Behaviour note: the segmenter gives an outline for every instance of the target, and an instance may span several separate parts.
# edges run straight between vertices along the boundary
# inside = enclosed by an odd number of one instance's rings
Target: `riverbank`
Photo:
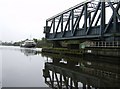
[[[49,53],[57,54],[68,55],[82,55],[84,53],[84,49],[78,50],[73,49],[73,50],[65,48],[42,48],[42,52]]]
[[[96,47],[98,48],[94,47],[87,47],[83,49],[74,49],[60,48],[42,48],[42,52],[47,53],[59,54],[68,55],[72,55],[77,56],[75,55],[79,56],[89,54],[96,55],[105,56],[120,57],[120,48],[118,47],[114,48],[116,47],[110,47],[106,48],[98,47],[100,48]]]

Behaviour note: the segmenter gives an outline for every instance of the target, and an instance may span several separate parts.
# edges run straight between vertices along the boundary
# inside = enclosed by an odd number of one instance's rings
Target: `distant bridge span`
[[[76,39],[80,39],[105,40],[116,41],[120,41],[120,1],[118,2],[96,2],[92,0],[93,1],[89,1],[82,3],[81,3],[58,14],[46,20],[46,25],[44,28],[45,38],[46,36],[47,40],[54,40],[59,41],[57,40],[62,40],[71,39],[69,40]]]

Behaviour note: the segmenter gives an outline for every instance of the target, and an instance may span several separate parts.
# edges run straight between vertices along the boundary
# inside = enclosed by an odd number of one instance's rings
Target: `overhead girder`
[[[52,19],[53,18],[55,18],[61,15],[62,14],[64,14],[64,17],[66,13],[71,11],[72,10],[79,10],[80,13],[82,9],[79,9],[85,4],[81,4],[81,3],[69,9],[64,11],[64,12],[58,14],[46,20],[48,21]],[[94,2],[90,2],[88,1],[87,3],[88,9],[92,9],[91,8],[93,9],[88,11],[90,12],[94,12],[97,8],[97,4],[98,6],[97,2],[93,3]],[[110,5],[106,3],[105,2],[105,7],[109,7]],[[110,2],[112,5],[117,4],[116,2]],[[68,16],[67,14],[66,16]],[[91,1],[92,1],[93,0],[91,0]]]
[[[46,27],[48,27],[49,33],[45,33],[47,34],[47,39],[58,39],[72,37],[81,38],[81,36],[89,36],[89,35],[93,36],[94,34],[96,38],[98,35],[98,39],[100,36],[101,38],[105,36],[104,34],[109,33],[111,29],[115,31],[111,31],[115,33],[120,31],[118,27],[118,23],[119,24],[118,20],[120,20],[120,14],[119,16],[118,11],[120,7],[120,1],[118,2],[96,2],[88,1],[88,2],[80,4],[77,5],[64,11],[64,12],[58,14],[46,20]],[[106,12],[108,6],[112,11],[113,12],[112,15],[109,20],[107,24],[106,21]],[[51,23],[49,26],[48,23]],[[97,30],[93,30],[93,28],[95,29]],[[111,27],[112,26],[114,27]]]

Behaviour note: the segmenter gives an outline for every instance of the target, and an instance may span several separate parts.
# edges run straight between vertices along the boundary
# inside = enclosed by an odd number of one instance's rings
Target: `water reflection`
[[[0,46],[0,50],[4,50],[15,51],[19,51],[23,53],[24,53],[25,56],[31,56],[35,55],[40,54],[41,50],[41,48],[27,48],[16,46]]]
[[[46,87],[46,86],[43,80],[44,80],[43,76],[42,75],[42,70],[44,67],[44,61],[45,61],[43,57],[40,56],[42,55],[38,55],[39,54],[38,52],[39,50],[35,48],[33,49],[28,49],[24,48],[16,47],[1,46],[0,49],[1,54],[2,52],[2,63],[0,61],[0,64],[2,64],[2,72],[0,70],[0,74],[2,74],[2,79],[0,81],[2,82],[2,86],[1,87],[6,89],[6,87]],[[28,55],[30,56],[28,58],[27,54]],[[37,56],[36,53],[36,51],[37,52]],[[27,55],[25,55],[26,53]],[[15,89],[17,88],[13,88]]]
[[[22,49],[24,48],[20,49],[21,52],[25,54],[24,55],[28,56],[37,55],[39,52],[33,49],[27,48]]]
[[[46,84],[55,89],[77,89],[82,87],[84,89],[88,88],[89,89],[97,89],[101,87],[107,89],[109,88],[107,87],[119,87],[120,79],[120,75],[119,68],[120,70],[119,62],[119,58],[114,58],[89,55],[81,57],[73,57],[64,55],[52,54],[46,54],[36,55],[39,54],[39,50],[37,49],[31,49],[16,47],[0,47],[0,51],[2,51],[2,56],[3,56],[2,60],[4,60],[0,63],[3,63],[2,72],[3,72],[2,81],[2,86],[5,87],[48,87]],[[31,61],[29,61],[29,57],[25,57],[28,56],[32,57],[31,58]],[[46,58],[46,60],[43,59]],[[42,70],[43,68],[43,72]],[[1,74],[1,70],[0,72]]]
[[[114,87],[116,89],[119,87],[120,81],[120,74],[119,69],[120,69],[119,65],[109,62],[111,63],[106,62],[108,59],[107,59],[103,57],[101,59],[105,60],[106,61],[104,62],[102,61],[97,62],[95,61],[97,58],[93,60],[93,58],[92,57],[92,61],[88,60],[87,61],[87,57],[83,58],[85,57],[80,58],[76,57],[68,57],[64,55],[57,55],[57,54],[53,56],[54,55],[48,54],[44,54],[41,56],[46,56],[46,62],[43,71],[43,76],[45,80],[45,82],[48,86],[53,88],[54,89],[78,89],[82,87],[82,89],[99,89],[103,88],[108,89],[108,87]],[[112,58],[116,60],[118,59],[114,58]],[[90,59],[90,57],[88,58],[89,59]]]
[[[0,89],[2,88],[2,55],[0,50]]]

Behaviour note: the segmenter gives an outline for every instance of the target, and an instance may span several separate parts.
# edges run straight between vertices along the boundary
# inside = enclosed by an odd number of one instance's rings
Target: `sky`
[[[0,0],[0,40],[3,41],[9,41],[7,42],[14,41],[18,41],[26,39],[30,39],[34,38],[41,39],[43,36],[44,38],[43,29],[44,25],[45,27],[45,23],[46,19],[47,19],[59,13],[84,1],[86,0]]]

